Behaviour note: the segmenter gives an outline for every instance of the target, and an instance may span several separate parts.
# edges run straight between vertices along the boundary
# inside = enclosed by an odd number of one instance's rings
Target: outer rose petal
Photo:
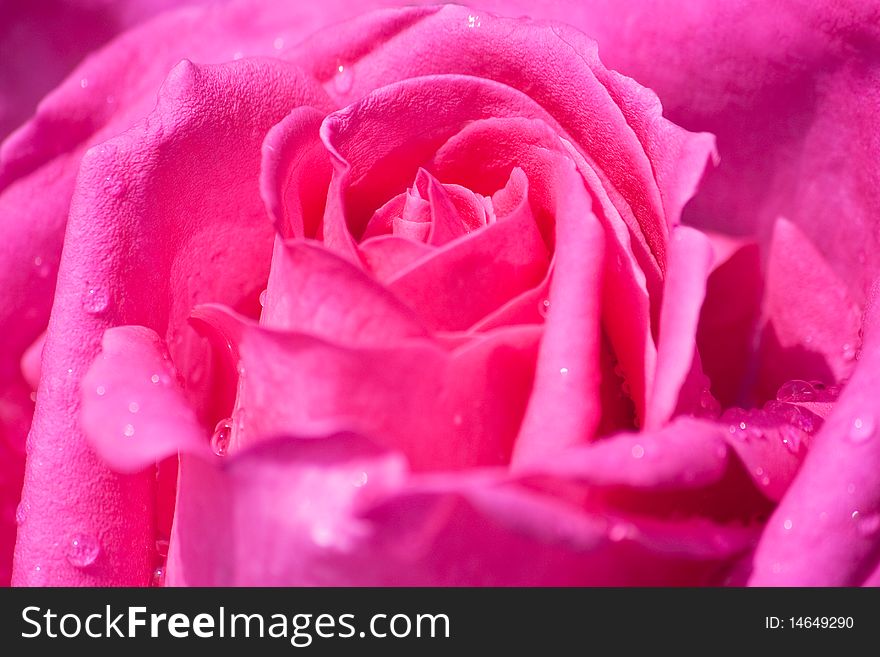
[[[0,141],[34,111],[38,101],[70,71],[83,57],[109,40],[118,33],[164,10],[188,4],[194,4],[200,0],[31,0],[23,3],[5,2],[0,10],[0,61],[4,62],[3,76],[0,80]]]
[[[764,306],[765,321],[760,352],[760,366],[757,392],[760,398],[772,398],[779,386],[792,379],[817,379],[831,385],[846,379],[852,371],[860,340],[859,335],[860,311],[844,282],[837,276],[823,256],[796,225],[781,217],[775,225],[770,247]]]
[[[597,0],[582,7],[570,21],[598,40],[604,62],[656,90],[672,120],[686,128],[716,133],[722,161],[685,214],[688,221],[702,227],[767,237],[780,214],[799,227],[831,266],[858,305],[863,305],[872,280],[880,270],[880,199],[875,182],[880,174],[880,161],[872,155],[880,149],[880,136],[875,129],[880,105],[880,8],[876,3],[852,0],[830,3],[805,1],[770,3],[759,0],[725,3],[706,0]]]
[[[880,386],[880,285],[877,285],[865,322],[863,347],[858,365],[835,407],[817,436],[807,458],[767,526],[754,558],[754,571],[750,581],[751,585],[848,586],[861,584],[877,568],[880,549],[880,482],[877,475],[880,465],[880,406],[876,392]]]
[[[754,532],[693,521],[661,522],[576,508],[506,481],[498,472],[475,472],[468,476],[406,479],[401,460],[391,452],[382,452],[356,436],[342,434],[318,440],[287,439],[265,443],[229,458],[222,470],[192,458],[184,460],[175,538],[169,558],[167,584],[176,585],[526,585],[705,583],[717,572],[718,566],[748,547]]]
[[[136,472],[180,450],[194,453],[207,452],[206,433],[186,399],[162,341],[153,330],[137,326],[109,328],[103,335],[102,350],[82,380],[81,428],[103,459],[115,470],[123,472]]]
[[[174,69],[150,118],[112,141],[90,151],[82,164],[67,233],[68,242],[44,354],[38,406],[31,435],[34,449],[28,462],[23,498],[34,511],[18,533],[15,583],[146,584],[152,569],[154,475],[118,476],[109,472],[86,447],[78,426],[79,380],[97,352],[103,329],[118,324],[142,323],[171,338],[171,350],[178,368],[191,379],[190,389],[205,420],[222,411],[205,402],[212,397],[193,383],[193,362],[205,359],[202,347],[182,331],[195,297],[217,299],[238,305],[257,293],[253,281],[264,280],[273,237],[258,190],[259,146],[265,131],[299,103],[321,103],[320,92],[304,81],[293,67],[279,62],[247,61],[203,69],[186,62]],[[102,543],[100,558],[84,570],[66,559],[67,544],[73,531],[91,535]],[[237,246],[234,258],[227,258],[232,242]],[[65,518],[65,532],[56,525],[58,517]],[[225,145],[218,155],[217,142]]]

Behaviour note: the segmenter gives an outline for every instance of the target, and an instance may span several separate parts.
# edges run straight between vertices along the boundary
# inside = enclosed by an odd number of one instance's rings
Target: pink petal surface
[[[594,42],[575,30],[559,26],[541,26],[482,14],[477,27],[472,9],[447,5],[442,8],[412,8],[396,12],[378,13],[338,27],[331,38],[312,39],[295,56],[315,62],[314,71],[333,94],[335,69],[328,62],[343,62],[350,80],[345,96],[352,99],[374,88],[399,79],[437,73],[457,73],[495,80],[528,93],[574,138],[574,144],[593,163],[628,215],[635,218],[631,227],[650,247],[661,264],[664,259],[667,218],[674,224],[681,206],[692,194],[713,148],[710,135],[693,135],[662,119],[656,96],[630,79],[608,73],[598,59]],[[406,26],[389,36],[389,25]]]
[[[466,476],[407,480],[403,462],[349,433],[317,440],[287,439],[262,444],[230,458],[221,470],[194,459],[185,461],[187,480],[182,482],[176,539],[169,559],[167,583],[174,585],[269,584],[308,585],[499,585],[606,584],[684,582],[697,583],[710,580],[723,562],[747,548],[753,537],[753,531],[689,520],[667,523],[573,507],[513,484],[491,472]],[[220,542],[227,549],[204,552],[204,547]]]
[[[415,470],[439,470],[507,463],[531,386],[540,327],[513,327],[481,336],[450,353],[434,341],[419,339],[398,342],[393,346],[344,346],[303,333],[272,331],[243,320],[218,307],[203,306],[198,316],[237,348],[243,372],[233,448],[281,435],[318,436],[345,430],[356,431],[385,446],[403,451]]]
[[[605,240],[601,225],[591,212],[590,199],[572,162],[560,158],[556,170],[556,244],[555,263],[546,324],[539,354],[533,391],[522,429],[517,441],[515,456],[517,465],[530,459],[569,445],[592,440],[602,413],[599,396],[600,373],[598,369],[600,342],[600,296]]]
[[[860,309],[847,288],[815,245],[811,243],[799,227],[786,219],[780,218],[776,223],[770,246],[764,305],[764,324],[761,347],[758,394],[766,399],[785,382],[792,379],[817,379],[832,384],[848,378],[853,369],[856,352],[859,347]]]
[[[348,345],[392,345],[401,339],[427,336],[427,330],[416,314],[361,269],[316,243],[305,241],[283,241],[276,239],[271,270],[260,321],[262,325],[272,328],[305,333]]]
[[[880,93],[878,55],[880,7],[860,1],[768,3],[757,0],[721,4],[708,0],[599,0],[583,7],[570,21],[599,40],[603,61],[658,92],[671,119],[686,128],[716,133],[722,161],[718,170],[709,175],[696,200],[685,212],[686,220],[699,226],[742,234],[756,233],[766,240],[780,214],[801,228],[848,289],[854,301],[861,307],[880,266],[877,220],[880,203],[875,184],[880,164],[871,154],[877,150],[876,121]]]
[[[32,0],[24,3],[5,2],[0,10],[0,58],[4,63],[3,75],[0,79],[0,140],[30,116],[42,97],[91,51],[101,46],[122,31],[164,10],[194,3],[198,0]]]
[[[880,457],[880,415],[876,392],[880,383],[880,316],[878,302],[879,287],[875,287],[874,300],[866,316],[861,356],[852,377],[815,440],[797,476],[769,522],[755,556],[750,585],[778,585],[849,586],[862,584],[877,567],[880,550],[880,491],[877,474]]]
[[[279,234],[286,238],[295,237],[316,238],[318,232],[326,200],[326,191],[330,178],[331,169],[329,156],[320,141],[318,133],[324,114],[313,107],[298,107],[269,131],[263,144],[263,157],[260,180],[260,188],[268,211]]]
[[[168,339],[176,365],[186,378],[198,411],[207,418],[222,411],[205,402],[211,395],[198,381],[194,364],[207,356],[184,323],[195,298],[217,299],[237,305],[256,295],[266,277],[273,236],[258,192],[259,147],[266,130],[299,103],[320,103],[320,91],[313,88],[289,65],[268,61],[244,61],[212,68],[200,68],[186,62],[177,67],[166,82],[156,111],[145,121],[115,139],[89,151],[81,169],[67,233],[68,242],[44,355],[37,409],[31,434],[34,449],[28,461],[23,499],[35,511],[18,532],[14,581],[19,584],[65,582],[71,584],[145,584],[150,576],[153,545],[153,474],[126,476],[112,474],[86,446],[78,426],[79,380],[97,352],[103,330],[113,325],[143,322]],[[54,517],[67,517],[70,529],[94,537],[102,544],[101,557],[86,569],[78,568],[65,557],[65,536],[59,536]],[[225,257],[231,241],[240,245],[231,261]],[[215,148],[218,140],[226,143],[220,160]]]
[[[600,487],[619,486],[656,491],[667,489],[697,488],[720,481],[724,473],[730,456],[725,440],[725,428],[711,422],[689,418],[681,418],[654,432],[617,434],[590,445],[573,446],[559,453],[547,452],[543,457],[536,457],[528,471],[537,474],[551,474],[573,479]]]
[[[674,229],[670,246],[659,329],[656,373],[645,419],[645,427],[650,430],[660,427],[671,418],[681,400],[686,378],[693,375],[692,370],[696,353],[696,333],[700,311],[713,258],[712,248],[707,238],[697,230],[684,226]]]
[[[104,333],[100,356],[94,361],[82,380],[82,403],[80,424],[84,433],[110,467],[121,472],[136,472],[180,450],[192,453],[207,452],[207,437],[184,393],[165,346],[155,332],[144,327],[123,326],[109,329]]]

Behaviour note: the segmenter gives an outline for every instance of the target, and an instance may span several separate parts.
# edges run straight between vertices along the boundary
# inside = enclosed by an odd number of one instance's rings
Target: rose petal
[[[206,433],[188,402],[161,339],[153,330],[137,326],[123,326],[109,329],[104,333],[101,352],[82,379],[82,403],[80,424],[86,436],[99,455],[115,470],[123,472],[136,472],[178,451],[196,453],[207,452]]]
[[[817,436],[797,476],[770,520],[755,555],[750,585],[850,586],[860,584],[877,568],[880,549],[880,487],[877,476],[880,459],[880,411],[876,394],[880,379],[880,285],[876,285],[864,327],[864,341],[859,362],[834,409]]]
[[[591,212],[590,200],[572,163],[560,157],[557,167],[557,201],[556,222],[557,232],[554,274],[549,297],[550,305],[539,355],[533,392],[516,446],[516,465],[560,448],[593,439],[601,414],[599,391],[600,374],[595,365],[599,362],[600,336],[600,296],[605,240],[601,225]]]
[[[679,418],[660,430],[643,432],[638,434],[626,433],[606,438],[591,445],[572,446],[558,453],[550,452],[535,458],[524,471],[533,474],[550,474],[578,480],[594,486],[623,486],[654,491],[699,488],[719,481],[726,471],[729,451],[725,442],[725,429],[712,422],[690,418]]]
[[[330,178],[330,159],[319,138],[318,131],[325,114],[312,107],[298,107],[269,131],[263,143],[263,155],[260,180],[261,194],[278,233],[283,237],[304,237],[313,238],[317,236],[326,200],[326,191]]]
[[[667,423],[679,404],[686,378],[695,375],[692,371],[696,350],[696,332],[700,311],[705,293],[706,282],[712,265],[713,253],[708,239],[700,232],[682,225],[673,231],[670,245],[659,331],[656,372],[652,393],[649,397],[645,422],[646,429],[655,429]]]
[[[169,584],[204,585],[543,585],[703,583],[710,581],[721,566],[749,546],[754,533],[750,530],[690,520],[666,522],[573,507],[505,481],[495,473],[408,480],[394,453],[378,451],[357,436],[339,434],[319,440],[285,439],[262,444],[232,457],[221,471],[192,458],[184,461],[176,529],[168,570]]]
[[[530,392],[540,327],[511,327],[475,338],[450,353],[432,341],[415,339],[381,347],[346,347],[304,334],[272,331],[247,322],[220,307],[200,307],[198,316],[237,347],[244,373],[238,403],[244,418],[236,418],[233,446],[237,447],[281,435],[316,436],[346,430],[356,431],[383,445],[403,451],[415,470],[460,468],[507,463],[521,419],[520,413]]]
[[[779,386],[792,379],[819,380],[831,384],[847,378],[852,370],[859,343],[860,310],[844,284],[818,250],[795,224],[781,217],[776,223],[769,253],[764,306],[765,318],[761,347],[758,395],[762,398],[772,398]]]
[[[436,330],[465,330],[512,298],[538,284],[544,278],[549,262],[547,251],[527,202],[523,199],[519,210],[504,219],[443,246],[388,281],[388,289],[416,312],[425,324]]]
[[[152,512],[154,480],[153,475],[115,476],[87,448],[78,426],[79,380],[97,353],[103,329],[119,324],[145,324],[167,338],[177,367],[187,378],[198,412],[208,421],[225,410],[210,405],[214,395],[206,387],[205,350],[185,323],[195,296],[202,295],[237,305],[256,293],[254,282],[265,276],[273,235],[256,185],[263,132],[289,112],[291,104],[319,102],[321,95],[290,66],[279,62],[247,60],[202,69],[186,62],[176,68],[164,86],[157,108],[149,119],[110,142],[89,151],[82,164],[67,232],[69,243],[55,299],[53,323],[47,335],[37,409],[32,430],[34,450],[28,464],[22,499],[39,511],[19,530],[14,580],[20,584],[146,584],[151,574],[154,545]],[[66,559],[67,534],[78,532],[101,538],[101,557],[84,569]],[[235,257],[229,259],[230,237],[234,235]],[[60,533],[56,518],[66,518],[66,529]],[[218,156],[217,142],[225,143]]]
[[[395,12],[379,13],[338,26],[331,38],[324,36],[307,41],[293,56],[311,64],[315,74],[332,92],[336,70],[332,62],[343,61],[350,80],[345,96],[352,99],[393,81],[432,74],[464,74],[497,81],[523,91],[544,108],[573,139],[575,146],[593,163],[608,188],[614,190],[616,207],[628,217],[636,217],[629,226],[648,244],[662,270],[668,224],[677,223],[679,210],[692,194],[714,147],[711,136],[689,134],[662,118],[656,95],[627,78],[608,72],[599,61],[594,43],[577,30],[557,25],[541,25],[482,14],[477,28],[473,10],[449,5],[442,8],[409,8]],[[391,38],[385,36],[391,26],[406,26]]]
[[[347,345],[392,345],[401,339],[427,336],[427,332],[414,313],[361,269],[316,243],[276,240],[271,271],[260,324],[271,328],[306,333]]]

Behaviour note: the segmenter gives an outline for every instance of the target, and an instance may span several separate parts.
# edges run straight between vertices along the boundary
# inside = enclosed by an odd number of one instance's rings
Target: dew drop
[[[551,302],[550,300],[545,298],[539,302],[538,306],[538,310],[540,315],[545,318],[548,316]]]
[[[284,38],[280,36],[274,39],[273,44],[273,48],[276,50],[281,50],[284,46]]]
[[[479,16],[473,15],[469,15],[467,20],[467,24],[468,28],[472,29],[477,28],[481,26],[481,20]]]
[[[237,51],[233,53],[233,61],[237,61],[242,59],[244,55],[242,51]]]
[[[335,91],[339,94],[346,94],[351,91],[354,81],[354,75],[350,66],[346,67],[344,64],[339,64],[334,75],[333,84]]]
[[[15,518],[17,524],[22,525],[26,522],[28,513],[29,506],[27,502],[21,501],[18,505],[16,509]]]
[[[84,568],[89,566],[94,563],[98,556],[100,551],[100,546],[97,540],[92,536],[85,534],[76,534],[70,541],[67,547],[66,556],[68,561],[74,566],[80,568]]]
[[[83,89],[87,88],[89,84],[89,80],[86,78],[82,78],[80,81],[80,85]]]
[[[131,424],[126,424],[124,428],[123,433],[126,437],[131,437],[135,434],[135,429],[133,425]]]
[[[263,289],[260,293],[259,298],[259,302],[261,307],[264,307],[266,302],[267,290]]]
[[[106,394],[106,390],[105,386],[101,385],[100,385],[96,387],[96,393],[98,396],[102,396]]]
[[[854,346],[849,343],[845,343],[842,347],[842,356],[845,361],[851,361],[855,360],[856,356],[856,350]]]
[[[216,426],[211,439],[211,448],[215,455],[220,456],[224,456],[227,454],[232,433],[232,422],[231,418],[227,418],[220,421]]]
[[[83,308],[90,314],[96,315],[104,312],[109,307],[109,297],[106,291],[100,287],[89,287],[83,296],[82,301]]]
[[[128,408],[129,412],[134,414],[138,412],[140,408],[140,407],[138,403],[133,401],[128,404]]]
[[[641,459],[645,454],[645,450],[643,446],[639,444],[637,444],[632,447],[631,452],[632,456],[637,459]]]
[[[158,384],[160,380],[160,378],[158,374],[153,374],[150,378],[151,382],[154,384]]]
[[[626,524],[618,523],[613,525],[609,532],[609,539],[613,542],[619,542],[627,538],[631,532],[629,528]]]
[[[107,176],[104,181],[103,188],[107,194],[115,198],[121,197],[125,191],[125,187],[123,182],[110,176]]]
[[[569,369],[566,367],[562,367],[559,371],[561,375],[565,376],[569,373]]]
[[[778,390],[776,396],[777,401],[786,402],[803,402],[815,400],[816,395],[816,391],[813,385],[809,382],[801,380],[791,380],[782,385]]]
[[[787,531],[791,530],[793,524],[791,519],[786,519],[783,523],[783,528]]]
[[[164,587],[165,579],[165,565],[156,568],[153,573],[151,583],[151,587]]]
[[[875,429],[874,419],[870,416],[860,416],[853,420],[849,433],[850,439],[854,442],[863,442],[869,440],[873,436]]]
[[[32,402],[36,402],[37,398],[37,393],[36,391],[32,391],[29,395],[29,397]]]
[[[740,430],[745,431],[747,427],[747,424],[743,421],[741,421],[738,426]]]
[[[761,480],[762,485],[766,486],[765,487],[770,485],[770,479],[768,476],[764,476]]]
[[[366,472],[360,472],[355,478],[353,482],[354,487],[359,488],[363,487],[368,481],[368,476]]]

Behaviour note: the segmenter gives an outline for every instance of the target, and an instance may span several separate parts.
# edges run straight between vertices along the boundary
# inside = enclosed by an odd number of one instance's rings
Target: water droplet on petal
[[[28,513],[29,505],[27,502],[21,501],[18,505],[16,509],[15,518],[17,524],[22,525],[26,522]]]
[[[237,51],[233,53],[233,60],[237,61],[242,59],[244,55],[242,51]]]
[[[273,48],[276,50],[281,50],[284,46],[284,38],[279,36],[274,39],[273,44]]]
[[[866,415],[855,418],[852,423],[849,433],[850,439],[855,442],[863,442],[869,440],[873,436],[875,429],[875,425],[873,417]]]
[[[346,66],[342,64],[339,64],[336,69],[333,81],[334,90],[339,94],[346,94],[350,92],[353,86],[354,80],[354,75],[351,66]]]
[[[89,84],[89,80],[86,78],[82,78],[80,81],[80,85],[83,89],[87,88]]]
[[[99,287],[89,287],[84,294],[82,300],[83,308],[90,314],[96,315],[104,312],[109,307],[109,296],[103,288]]]
[[[481,20],[479,16],[475,15],[469,15],[467,20],[467,24],[468,28],[472,29],[477,28],[481,26]]]
[[[67,560],[74,566],[80,568],[84,568],[89,566],[94,563],[98,556],[100,551],[100,545],[96,538],[87,534],[76,534],[69,542],[66,553]]]
[[[538,306],[538,310],[540,315],[545,318],[548,316],[551,303],[549,299],[545,298],[539,302]]]
[[[783,523],[783,528],[787,531],[791,530],[793,524],[791,519],[786,519]]]
[[[106,389],[104,385],[100,385],[96,387],[96,393],[98,396],[102,396],[106,393]]]
[[[133,425],[131,424],[126,424],[123,430],[123,434],[127,437],[131,437],[135,434],[135,429]]]
[[[645,454],[645,450],[643,446],[639,444],[637,444],[632,447],[631,452],[632,456],[637,459],[641,459]]]
[[[784,383],[778,390],[776,396],[777,401],[788,402],[803,402],[815,400],[816,392],[814,386],[809,382],[801,380],[794,380]]]
[[[563,367],[559,369],[561,375],[565,376],[569,373],[569,369],[567,367]]]
[[[165,580],[165,566],[158,566],[154,571],[152,576],[151,585],[153,587],[163,587]]]
[[[129,412],[134,414],[138,412],[140,407],[138,403],[136,402],[130,402],[128,406],[128,408]]]
[[[609,532],[609,539],[614,542],[619,542],[627,538],[631,535],[631,527],[624,523],[616,523],[611,528]]]
[[[267,291],[266,289],[262,290],[259,296],[259,302],[261,307],[265,306]]]
[[[232,421],[229,417],[220,421],[216,426],[211,439],[211,448],[215,455],[220,456],[224,456],[227,454],[232,434]]]
[[[150,379],[153,384],[158,384],[160,380],[160,378],[158,374],[153,374]]]
[[[362,487],[366,484],[368,480],[368,476],[366,472],[360,472],[355,478],[353,484],[356,488]]]
[[[854,346],[849,343],[845,343],[842,347],[842,356],[845,361],[851,361],[855,360],[856,356],[856,350]]]

